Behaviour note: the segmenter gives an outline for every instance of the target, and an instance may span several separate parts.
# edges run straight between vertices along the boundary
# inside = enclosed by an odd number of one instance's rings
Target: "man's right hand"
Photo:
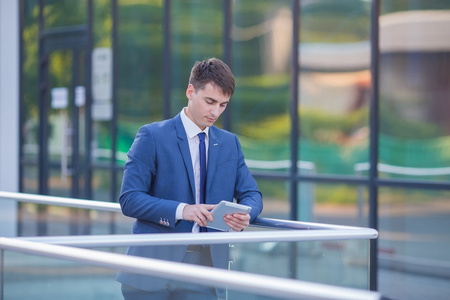
[[[186,205],[183,210],[182,215],[182,217],[184,220],[196,222],[198,225],[203,227],[207,225],[207,219],[211,222],[215,221],[214,220],[213,216],[210,211],[211,210],[217,205],[202,204],[198,204],[196,205]]]

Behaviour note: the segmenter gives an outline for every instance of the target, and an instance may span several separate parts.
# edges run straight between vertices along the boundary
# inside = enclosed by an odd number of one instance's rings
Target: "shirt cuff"
[[[184,207],[188,204],[186,203],[180,203],[177,208],[176,213],[176,217],[175,215],[176,221],[184,219],[182,217],[182,215]]]

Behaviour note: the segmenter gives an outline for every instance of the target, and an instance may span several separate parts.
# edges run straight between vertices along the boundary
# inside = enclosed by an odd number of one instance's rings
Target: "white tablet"
[[[250,212],[251,208],[252,207],[222,200],[214,209],[211,210],[212,215],[213,213],[214,220],[212,223],[208,221],[207,227],[223,231],[229,231],[230,227],[227,225],[223,219],[226,214],[240,213],[245,214]]]

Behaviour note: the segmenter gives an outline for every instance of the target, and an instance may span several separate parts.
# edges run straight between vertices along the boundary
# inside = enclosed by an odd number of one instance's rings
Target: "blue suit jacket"
[[[124,215],[136,218],[133,228],[133,233],[139,234],[146,233],[158,233],[191,232],[193,223],[184,220],[176,221],[175,216],[178,205],[182,202],[195,205],[195,191],[194,176],[187,136],[179,114],[175,118],[160,122],[149,124],[140,128],[128,153],[128,160],[125,166],[121,193],[119,201]],[[246,166],[239,142],[235,135],[214,126],[209,128],[209,142],[206,187],[206,204],[218,204],[221,200],[232,201],[234,197],[238,202],[252,207],[250,214],[252,222],[262,211],[262,196],[253,177]],[[181,262],[186,252],[187,246],[130,247],[126,254]],[[167,280],[119,272],[117,279],[121,282],[140,289],[150,291],[160,289],[166,284]],[[228,264],[228,245],[211,245],[211,256],[214,267],[227,268]]]

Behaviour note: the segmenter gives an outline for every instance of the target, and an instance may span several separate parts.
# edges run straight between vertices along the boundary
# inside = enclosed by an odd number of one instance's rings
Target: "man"
[[[243,231],[262,211],[262,196],[255,181],[246,166],[239,142],[236,136],[213,125],[226,108],[234,92],[235,82],[231,71],[227,65],[219,59],[212,58],[200,62],[196,62],[191,72],[186,93],[188,104],[177,116],[172,119],[146,125],[140,128],[130,149],[124,171],[121,194],[119,199],[123,213],[136,219],[132,233],[166,233],[216,231],[205,227],[208,221],[215,222],[210,210],[222,200],[239,202],[252,208],[249,214],[225,215],[224,220],[233,231]],[[126,299],[216,299],[223,296],[224,291],[200,285],[186,284],[165,279],[119,272],[117,278],[122,284],[122,293]],[[224,268],[228,267],[228,245],[190,246],[130,247],[126,254]]]

